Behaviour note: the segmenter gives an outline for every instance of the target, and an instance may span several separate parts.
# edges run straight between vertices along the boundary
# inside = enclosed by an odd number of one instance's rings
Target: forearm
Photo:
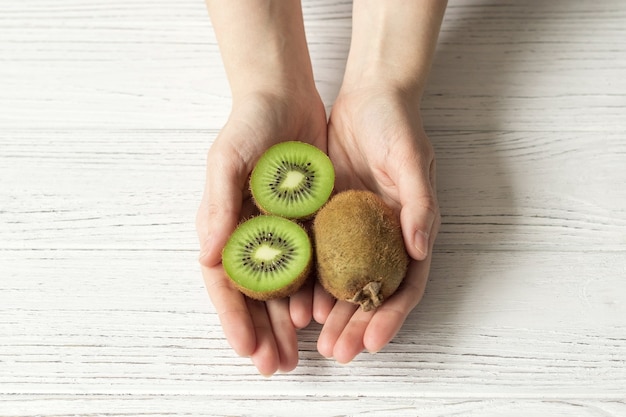
[[[300,0],[207,0],[207,6],[216,35],[234,100],[252,91],[264,90],[280,92],[285,89],[305,89],[313,86],[313,75],[305,35]]]
[[[439,32],[447,4],[447,0],[355,0],[353,7],[352,41],[343,84],[347,89],[375,83],[385,83],[421,96],[431,65]]]

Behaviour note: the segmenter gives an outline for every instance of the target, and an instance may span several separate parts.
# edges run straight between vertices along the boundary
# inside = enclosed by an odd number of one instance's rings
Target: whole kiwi
[[[323,287],[335,298],[359,304],[365,312],[378,307],[395,292],[405,277],[409,262],[409,257],[405,248],[399,221],[394,212],[380,197],[370,191],[350,190],[336,194],[316,215],[313,226],[318,278]]]

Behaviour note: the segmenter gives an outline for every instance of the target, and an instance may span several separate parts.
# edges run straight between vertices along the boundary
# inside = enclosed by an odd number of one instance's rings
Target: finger
[[[356,309],[355,305],[351,303],[343,301],[338,301],[335,304],[321,330],[318,340],[317,347],[320,354],[326,358],[333,358],[335,345]]]
[[[309,278],[302,288],[289,298],[289,311],[293,325],[297,329],[301,329],[308,326],[312,318],[313,292],[313,280]]]
[[[381,306],[377,308],[364,333],[363,338],[364,347],[370,352],[374,353],[379,351],[391,341],[396,335],[402,326],[408,315],[422,299],[426,286],[432,256],[428,256],[424,261],[412,261],[410,262],[406,277],[402,285],[395,294],[385,301]]]
[[[212,303],[218,316],[226,338],[229,343],[238,355],[246,357],[252,355],[256,348],[256,337],[253,322],[248,309],[244,296],[236,289],[231,285],[230,280],[226,277],[222,267],[219,266],[210,268],[202,267],[202,273],[206,288],[209,294]]]
[[[371,319],[374,315],[374,311],[365,312],[359,308],[353,315],[345,327],[335,345],[333,351],[333,357],[340,363],[347,363],[353,360],[364,348],[364,335]]]
[[[439,220],[439,211],[434,184],[435,164],[434,159],[426,160],[417,157],[413,160],[408,162],[403,168],[403,174],[399,176],[398,184],[401,206],[400,220],[406,248],[412,259],[423,260],[428,256],[430,244],[434,237],[433,227]]]
[[[254,324],[256,339],[256,348],[251,357],[253,363],[262,375],[268,377],[274,374],[277,370],[279,366],[279,354],[271,322],[264,302],[254,300],[246,298],[248,308]]]
[[[405,278],[399,290],[377,309],[365,332],[363,339],[365,348],[370,352],[378,352],[392,340],[400,329],[409,314],[421,300],[425,291],[431,264],[434,241],[439,229],[440,223],[436,221],[432,229],[432,237],[429,242],[429,250],[430,254],[424,261],[411,261]]]
[[[279,299],[266,301],[266,307],[272,328],[274,338],[277,348],[279,361],[278,364],[278,369],[283,372],[287,372],[292,370],[298,365],[298,358],[297,335],[290,316],[289,309],[289,299]]]
[[[237,225],[241,214],[244,189],[248,174],[245,164],[235,151],[230,154],[226,153],[216,156],[210,155],[207,159],[206,186],[197,217],[197,229],[201,247],[199,258],[201,264],[207,266],[216,266],[221,260],[221,252],[228,238]]]
[[[314,286],[313,303],[313,308],[312,310],[313,318],[316,322],[323,325],[326,321],[335,304],[336,301],[317,281]]]

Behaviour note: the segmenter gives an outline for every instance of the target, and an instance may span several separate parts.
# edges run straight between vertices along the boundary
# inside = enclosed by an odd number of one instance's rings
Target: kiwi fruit
[[[359,304],[365,312],[378,307],[397,290],[406,274],[409,262],[409,257],[405,248],[399,221],[394,212],[380,197],[369,191],[348,190],[337,194],[317,213],[313,223],[313,231],[317,266],[318,278],[323,287],[337,299]]]
[[[334,189],[335,172],[332,163],[326,154],[315,146],[300,141],[286,141],[270,147],[261,157],[256,164],[250,178],[250,188],[253,199],[262,213],[280,216],[291,219],[310,219],[328,199]]]
[[[312,262],[313,253],[311,241],[306,231],[297,223],[281,217],[268,215],[260,215],[249,219],[239,225],[229,238],[223,250],[222,257],[222,264],[227,275],[241,292],[251,298],[259,300],[266,300],[285,297],[295,293],[307,279]]]

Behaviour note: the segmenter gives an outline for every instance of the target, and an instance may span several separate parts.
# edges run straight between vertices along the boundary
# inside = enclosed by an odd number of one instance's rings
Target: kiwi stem
[[[364,312],[370,311],[376,308],[382,304],[383,300],[382,294],[380,293],[381,287],[381,283],[377,281],[371,281],[355,294],[353,298],[349,300],[349,301],[360,305]]]

